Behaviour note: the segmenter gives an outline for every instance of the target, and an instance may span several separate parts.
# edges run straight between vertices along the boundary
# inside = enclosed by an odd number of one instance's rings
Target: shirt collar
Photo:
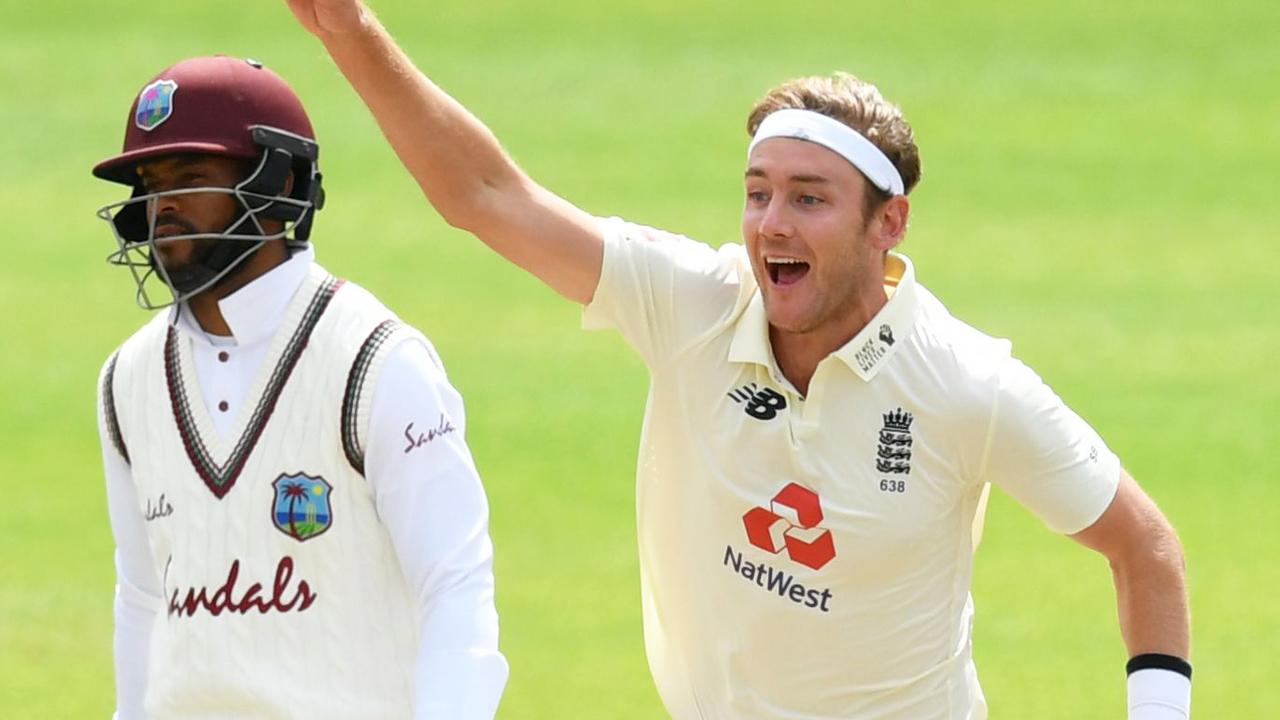
[[[290,300],[302,283],[314,261],[315,253],[312,245],[307,245],[304,249],[297,251],[285,262],[275,267],[219,301],[219,308],[232,333],[232,340],[235,345],[253,344],[269,337],[276,331]],[[228,344],[227,339],[209,335],[201,328],[185,303],[179,309],[178,325],[190,335],[211,345],[220,346]]]
[[[884,284],[890,296],[887,302],[863,329],[848,342],[833,353],[864,381],[870,381],[888,361],[900,343],[910,332],[914,324],[915,312],[918,301],[913,265],[906,256],[890,252],[886,259]],[[757,290],[737,322],[729,351],[729,361],[734,362],[755,363],[771,368],[776,366],[769,338],[768,322],[761,291]]]

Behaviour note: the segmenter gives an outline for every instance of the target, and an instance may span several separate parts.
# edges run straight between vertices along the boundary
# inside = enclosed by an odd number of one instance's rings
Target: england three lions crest
[[[330,501],[332,486],[321,477],[314,477],[301,473],[289,474],[282,474],[272,483],[274,491],[272,518],[274,526],[285,534],[299,541],[306,541],[324,533],[331,527],[333,519]]]
[[[911,426],[914,420],[912,414],[900,407],[882,415],[884,423],[879,433],[877,449],[876,468],[880,473],[906,474],[910,472],[911,449],[913,444]]]

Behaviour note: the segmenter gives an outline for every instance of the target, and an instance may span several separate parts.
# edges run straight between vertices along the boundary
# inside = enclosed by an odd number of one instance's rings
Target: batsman
[[[969,592],[977,533],[989,484],[997,484],[1054,530],[1105,556],[1112,567],[1127,658],[1117,658],[1117,683],[1127,678],[1129,719],[1182,720],[1190,715],[1189,614],[1183,555],[1175,530],[1094,429],[1011,352],[1010,342],[987,336],[957,319],[919,282],[910,259],[895,251],[908,229],[911,193],[922,173],[912,127],[875,86],[847,74],[796,79],[769,90],[748,114],[740,241],[719,248],[615,218],[597,218],[538,184],[518,167],[483,123],[418,70],[368,8],[356,0],[287,0],[295,16],[322,44],[372,112],[391,145],[439,214],[584,308],[585,327],[615,327],[649,367],[651,382],[639,451],[637,509],[645,639],[649,666],[666,710],[680,720],[856,718],[862,720],[981,720],[989,714],[972,657],[973,603]]]

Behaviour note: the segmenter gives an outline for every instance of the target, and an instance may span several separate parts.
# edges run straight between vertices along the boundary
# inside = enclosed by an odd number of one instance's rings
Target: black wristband
[[[1131,675],[1139,670],[1150,669],[1158,669],[1171,671],[1182,675],[1190,679],[1192,674],[1192,667],[1186,660],[1170,655],[1158,653],[1146,653],[1135,656],[1129,660],[1126,666],[1126,674]]]

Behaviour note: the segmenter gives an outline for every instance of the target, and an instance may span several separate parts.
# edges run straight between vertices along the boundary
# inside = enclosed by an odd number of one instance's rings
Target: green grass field
[[[1122,0],[1016,4],[1000,0],[785,4],[750,0],[536,3],[508,0],[457,3],[383,0],[375,6],[422,67],[488,122],[530,173],[592,212],[619,215],[719,243],[737,238],[747,109],[770,85],[792,76],[845,69],[874,80],[905,109],[917,132],[925,167],[907,243],[921,279],[961,317],[994,334],[1015,338],[1015,349],[1102,432],[1179,528],[1188,556],[1193,604],[1197,718],[1280,718],[1274,645],[1280,638],[1280,466],[1273,449],[1280,440],[1278,175],[1280,164],[1279,9],[1264,0]],[[93,411],[95,378],[103,358],[147,316],[133,305],[128,274],[104,264],[114,241],[93,210],[124,195],[89,175],[90,165],[118,149],[131,97],[156,70],[183,56],[216,52],[258,57],[294,83],[316,122],[330,199],[314,236],[322,263],[370,288],[434,339],[468,404],[469,440],[490,494],[503,648],[513,667],[501,719],[663,718],[642,654],[632,469],[646,386],[645,369],[615,335],[581,332],[577,310],[434,216],[322,49],[293,22],[282,1],[188,0],[163,3],[0,0],[0,211],[8,260],[0,265],[4,350],[0,357],[0,718],[105,718],[113,705],[110,647],[113,569]],[[1060,537],[997,492],[976,566],[976,657],[994,718],[1074,719],[1122,717],[1124,661],[1106,562]]]

